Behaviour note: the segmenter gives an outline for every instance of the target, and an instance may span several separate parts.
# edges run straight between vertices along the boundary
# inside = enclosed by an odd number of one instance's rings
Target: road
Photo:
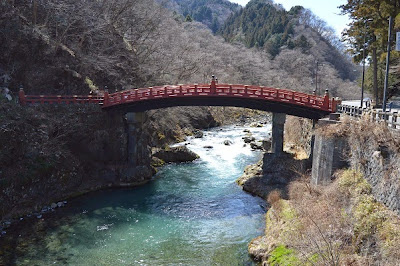
[[[400,114],[400,101],[392,101],[394,102],[389,101],[387,105],[387,109],[385,110],[392,112],[399,112]],[[351,100],[347,101],[343,101],[342,104],[342,105],[346,105],[351,106],[360,107],[360,100]],[[392,103],[391,110],[390,109],[389,104]],[[364,102],[364,106],[365,108],[365,104]]]

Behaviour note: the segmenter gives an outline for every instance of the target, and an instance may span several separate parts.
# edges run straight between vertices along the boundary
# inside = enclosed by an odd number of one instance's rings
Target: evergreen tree
[[[188,14],[185,19],[185,22],[192,22],[193,21],[192,17]]]
[[[354,56],[354,62],[360,62],[370,56],[372,61],[372,77],[367,74],[367,79],[372,79],[374,97],[376,102],[380,102],[382,98],[383,87],[379,83],[381,78],[378,73],[379,69],[379,64],[385,62],[386,45],[388,38],[388,19],[390,15],[397,20],[395,27],[400,28],[399,10],[400,12],[400,4],[398,0],[361,0],[357,1],[353,0],[348,0],[347,4],[340,6],[343,14],[348,14],[352,20],[349,29],[343,33],[343,37],[351,44],[351,51]],[[399,58],[396,54],[394,59]],[[364,58],[363,57],[363,50],[365,51]]]
[[[247,47],[262,47],[274,57],[279,53],[281,46],[285,45],[293,32],[293,28],[290,16],[294,16],[300,9],[299,7],[294,9],[289,13],[284,10],[278,9],[275,6],[272,1],[260,0],[252,0],[247,4],[245,8],[228,18],[224,26],[220,30],[220,34],[228,41],[234,41],[238,39],[238,36],[244,36],[244,42]]]

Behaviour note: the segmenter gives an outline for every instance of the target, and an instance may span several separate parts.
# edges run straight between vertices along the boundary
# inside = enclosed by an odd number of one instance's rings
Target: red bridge
[[[284,89],[279,89],[261,86],[240,85],[226,84],[220,84],[213,78],[210,84],[173,85],[159,86],[147,88],[131,89],[109,94],[106,90],[103,96],[52,96],[42,95],[38,96],[30,95],[26,95],[22,89],[19,94],[20,102],[22,105],[29,104],[53,104],[94,103],[101,104],[104,110],[127,112],[140,112],[148,110],[177,106],[232,106],[249,108],[278,113],[285,113],[291,115],[313,119],[317,119],[336,111],[337,103],[334,98],[330,98],[327,89],[323,97]]]

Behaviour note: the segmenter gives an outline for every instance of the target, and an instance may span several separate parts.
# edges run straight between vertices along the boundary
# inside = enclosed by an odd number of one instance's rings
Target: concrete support
[[[315,131],[316,125],[318,121],[319,120],[313,119],[312,122],[312,131],[313,131],[312,133],[310,146],[310,150],[309,159],[313,159],[314,150],[315,142]]]
[[[347,162],[345,158],[345,154],[347,150],[348,145],[345,139],[341,137],[331,136],[327,136],[322,133],[316,133],[315,138],[313,153],[311,184],[316,185],[325,185],[330,183],[334,172],[336,170],[347,166]],[[321,120],[320,119],[319,124],[329,124],[334,123],[337,121]]]
[[[284,126],[286,119],[286,114],[282,113],[273,113],[272,118],[272,152],[276,154],[280,154],[283,153],[283,144],[284,130]]]
[[[142,111],[142,113],[126,113],[127,129],[127,139],[128,137],[127,144],[128,164],[131,168],[140,165],[140,160],[142,160],[141,156],[139,151],[138,153],[138,143],[141,141],[137,138],[140,138],[142,126],[146,119],[146,115]]]

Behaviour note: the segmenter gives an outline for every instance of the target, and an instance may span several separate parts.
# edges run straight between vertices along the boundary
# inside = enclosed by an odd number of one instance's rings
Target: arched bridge
[[[140,112],[155,109],[177,106],[228,106],[243,107],[278,113],[283,113],[313,119],[317,119],[325,116],[330,113],[335,112],[337,103],[334,98],[330,98],[327,90],[323,97],[290,90],[273,88],[262,86],[245,85],[235,84],[220,84],[213,78],[210,84],[169,85],[135,89],[130,89],[112,93],[105,91],[104,96],[47,96],[43,95],[37,96],[24,94],[22,89],[19,94],[21,104],[33,104],[37,103],[41,104],[82,103],[101,103],[104,110],[113,110],[125,112]]]

